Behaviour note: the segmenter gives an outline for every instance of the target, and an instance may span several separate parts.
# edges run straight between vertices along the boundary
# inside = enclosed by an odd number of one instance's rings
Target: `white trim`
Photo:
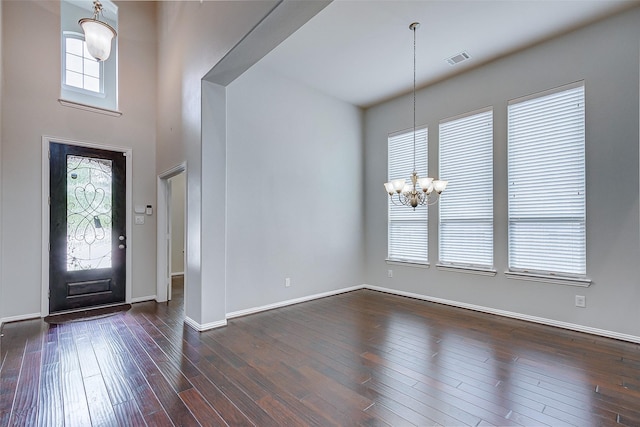
[[[443,264],[436,264],[437,270],[442,271],[458,272],[461,273],[489,276],[493,277],[497,274],[496,270],[491,268],[487,268],[468,266],[449,265]]]
[[[387,288],[364,284],[299,298],[239,311],[228,313],[225,318],[229,319],[244,316],[299,303],[357,290],[364,289],[383,292],[400,296],[408,297],[475,311],[511,318],[590,334],[600,336],[636,343],[640,343],[640,336],[631,335],[565,322],[534,316],[465,303],[408,292]],[[188,320],[199,326],[199,325],[190,319]],[[186,317],[184,321],[189,324]],[[198,330],[196,326],[191,327]]]
[[[168,179],[180,174],[180,173],[185,172],[186,172],[187,165],[186,161],[181,163],[173,167],[166,170],[158,175],[160,178],[164,179]]]
[[[363,289],[364,285],[357,285],[359,286],[354,286],[321,293],[275,303],[251,308],[228,313],[225,318],[230,319],[257,313],[283,307],[309,301],[339,294],[356,290]]]
[[[640,336],[631,335],[565,322],[513,312],[465,303],[408,292],[376,286],[364,285],[363,287],[367,289],[408,297],[470,310],[536,323],[584,333],[636,343],[640,343]]]
[[[169,265],[169,255],[170,247],[168,241],[167,231],[169,230],[170,218],[170,206],[169,179],[181,173],[187,173],[187,163],[183,162],[159,174],[157,178],[157,251],[156,259],[157,261],[156,288],[157,302],[166,302],[170,283],[169,279],[171,275]],[[185,199],[185,238],[186,240],[188,226],[187,219],[187,203]],[[186,303],[187,279],[185,274],[184,290]],[[185,244],[185,261],[184,265],[186,266],[187,248]],[[184,186],[188,185],[186,178]],[[184,192],[186,197],[187,191]]]
[[[172,274],[171,272],[171,277],[180,276],[184,276],[185,273],[183,272],[173,272]]]
[[[185,316],[184,321],[187,325],[199,332],[201,332],[212,329],[226,326],[227,324],[226,319],[224,320],[202,324],[202,325],[197,322],[189,317]]]
[[[103,108],[92,106],[85,104],[67,100],[59,98],[58,101],[62,106],[69,107],[86,111],[98,113],[114,117],[119,117],[123,114],[120,111]]]
[[[408,261],[404,261],[391,259],[386,259],[385,262],[389,265],[393,265],[404,266],[408,267],[421,268],[425,269],[430,268],[430,263],[420,263]]]
[[[31,313],[29,314],[19,315],[7,317],[0,319],[0,327],[7,323],[15,322],[20,321],[30,320],[34,319],[41,318],[41,314],[39,313]]]
[[[414,127],[404,129],[395,131],[388,133],[388,138],[394,137],[397,136],[407,133],[413,133],[414,131]],[[426,124],[415,125],[415,131],[417,132],[426,129],[428,133],[428,124],[424,123]]]
[[[550,95],[560,92],[580,87],[581,86],[585,86],[585,80],[581,80],[549,89],[515,98],[507,101],[507,105],[515,104],[527,101],[533,99]]]
[[[41,254],[41,314],[43,318],[49,314],[49,261],[50,263],[49,250],[50,222],[49,197],[50,179],[49,151],[51,138],[42,136],[42,176],[41,195],[42,199],[41,204],[42,216],[41,231],[42,229]]]
[[[591,279],[584,278],[560,276],[550,275],[546,274],[510,271],[505,271],[505,276],[510,279],[522,280],[538,282],[581,287],[589,287],[592,283]]]
[[[472,116],[478,114],[484,113],[489,111],[493,111],[493,106],[489,106],[485,107],[468,112],[459,114],[458,115],[439,120],[439,125],[440,125],[456,120]]]
[[[155,301],[156,299],[156,295],[148,295],[150,296],[136,297],[131,298],[131,304],[150,301]]]
[[[127,238],[125,290],[125,302],[130,304],[132,293],[132,250],[134,246],[132,228],[132,206],[133,156],[132,149],[128,147],[120,147],[102,144],[80,141],[43,135],[42,140],[42,185],[41,190],[42,200],[41,205],[42,217],[41,278],[41,316],[46,317],[49,313],[49,249],[50,227],[49,194],[50,177],[49,162],[49,147],[52,142],[124,153],[126,165],[126,209],[126,232]]]
[[[545,318],[470,304],[388,288],[364,284],[335,290],[281,302],[228,313],[225,320],[213,322],[202,325],[185,315],[184,323],[199,332],[215,328],[226,326],[228,319],[244,316],[326,297],[362,289],[367,289],[441,304],[501,316],[560,328],[640,344],[640,336],[626,334]],[[0,319],[0,326],[5,323],[31,319],[41,317],[40,313],[34,313]],[[134,302],[141,302],[141,300],[154,299],[154,297],[136,297]]]
[[[169,272],[169,262],[167,258],[170,245],[168,241],[169,237],[170,211],[169,207],[170,197],[170,184],[167,178],[157,177],[157,197],[156,201],[157,205],[157,227],[156,231],[157,235],[156,239],[157,243],[156,266],[157,271],[156,278],[156,294],[158,302],[162,302],[167,301],[169,290],[169,278],[167,275]]]

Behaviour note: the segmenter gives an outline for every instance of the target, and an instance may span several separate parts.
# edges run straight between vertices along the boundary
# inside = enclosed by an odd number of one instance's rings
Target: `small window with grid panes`
[[[83,36],[79,34],[69,32],[64,34],[64,85],[98,94],[103,93],[102,64],[93,58],[88,51]]]

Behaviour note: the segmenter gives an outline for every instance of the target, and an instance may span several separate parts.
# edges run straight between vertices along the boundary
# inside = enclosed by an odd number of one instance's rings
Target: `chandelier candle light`
[[[93,57],[98,61],[105,61],[109,58],[111,50],[112,39],[117,36],[115,29],[108,24],[99,20],[99,15],[103,13],[103,5],[97,0],[93,2],[94,4],[94,13],[93,18],[86,18],[80,19],[78,23],[83,29],[88,52]]]
[[[447,181],[439,180],[429,177],[420,178],[415,170],[416,142],[416,30],[421,25],[417,22],[413,22],[409,27],[413,32],[413,119],[413,171],[410,177],[411,183],[407,183],[405,179],[395,179],[384,184],[385,188],[391,199],[392,203],[401,205],[410,206],[414,208],[420,205],[428,205],[435,204],[438,200],[440,195],[445,189],[447,185]]]

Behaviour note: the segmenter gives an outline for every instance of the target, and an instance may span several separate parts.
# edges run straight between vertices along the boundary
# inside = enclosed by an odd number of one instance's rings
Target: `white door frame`
[[[49,316],[49,261],[50,219],[49,200],[50,178],[49,151],[50,143],[58,143],[124,153],[126,160],[126,233],[127,239],[126,266],[125,303],[131,303],[132,295],[132,249],[134,245],[131,231],[132,205],[132,147],[119,147],[96,143],[59,138],[45,135],[42,139],[42,252],[41,301],[41,317]]]
[[[179,174],[187,171],[187,164],[184,162],[173,167],[158,175],[157,182],[157,203],[158,207],[157,226],[157,278],[156,301],[161,302],[167,301],[171,280],[170,261],[170,229],[171,219],[170,186],[169,179]],[[185,274],[184,279],[185,301],[187,287],[186,260],[185,262]],[[186,221],[187,216],[185,214],[185,238],[186,240],[188,224]],[[185,261],[188,255],[186,245],[185,244]]]

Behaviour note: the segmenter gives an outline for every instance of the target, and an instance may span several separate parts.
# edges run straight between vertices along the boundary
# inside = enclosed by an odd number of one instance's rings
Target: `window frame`
[[[386,260],[388,264],[400,264],[421,267],[428,267],[428,205],[417,206],[415,210],[409,206],[392,204],[391,197],[387,196],[387,256]],[[387,140],[388,155],[387,160],[387,174],[388,180],[402,178],[407,182],[413,170],[413,138],[414,128],[390,133]],[[415,126],[416,142],[416,170],[419,176],[428,176],[428,125]],[[402,243],[401,237],[394,238],[394,232],[401,232],[405,230],[420,228],[422,224],[424,234],[422,241],[417,235],[412,243]],[[392,147],[393,141],[405,139],[399,154]],[[410,246],[415,246],[422,254],[406,254]],[[393,226],[403,222],[414,222],[407,228]],[[418,220],[401,218],[414,217],[420,215]],[[402,166],[392,163],[398,161]],[[396,255],[403,252],[404,257]],[[394,241],[398,246],[394,246]]]
[[[580,286],[589,286],[591,282],[587,275],[586,194],[586,86],[584,80],[508,101],[507,112],[507,171],[508,211],[507,215],[508,227],[508,270],[504,273],[510,278]],[[565,93],[569,98],[576,89],[582,90],[578,97],[581,101],[581,109],[575,116],[581,120],[581,127],[574,138],[562,146],[563,151],[570,150],[574,152],[574,163],[568,163],[572,166],[580,166],[574,174],[578,187],[578,196],[582,196],[579,201],[582,215],[569,215],[557,214],[552,218],[549,211],[545,217],[540,209],[529,208],[528,214],[524,215],[515,206],[524,202],[515,202],[516,191],[530,198],[536,196],[531,183],[535,171],[518,170],[517,173],[528,173],[527,177],[522,180],[516,185],[514,159],[523,153],[513,153],[517,150],[512,147],[516,138],[512,115],[517,106],[535,105],[534,102],[543,103]],[[570,266],[566,270],[547,268],[535,268],[535,263],[543,258],[531,258],[532,267],[520,266],[514,266],[515,251],[523,249],[514,248],[514,241],[517,237],[514,230],[515,226],[526,223],[532,227],[542,224],[552,225],[577,224],[583,235],[578,237],[576,241],[581,243],[578,251],[580,259],[566,264],[583,265],[583,271],[570,271]],[[558,142],[557,131],[554,137],[539,136],[538,141],[550,142]],[[545,166],[545,171],[547,176],[554,172],[549,170],[551,166],[548,162]],[[567,164],[562,164],[555,170],[560,171],[566,170]],[[536,149],[540,152],[549,152],[549,147]],[[529,193],[522,189],[516,190],[517,185],[529,189]],[[535,149],[527,148],[524,154],[528,152],[535,154]],[[560,204],[552,205],[556,210],[561,211]],[[569,114],[567,110],[561,110],[565,117]],[[545,114],[543,110],[536,110],[540,114]],[[548,133],[548,122],[544,131]],[[576,154],[582,159],[575,160]],[[565,195],[563,200],[571,200]],[[576,188],[572,187],[571,191],[575,193]],[[534,235],[536,230],[528,232]],[[538,231],[544,237],[544,231]],[[556,253],[562,253],[558,248]],[[566,124],[562,129],[567,130]],[[535,208],[539,207],[534,203]],[[551,250],[547,247],[546,251]]]
[[[59,35],[60,45],[60,96],[57,101],[64,106],[116,117],[120,117],[123,113],[119,111],[119,83],[118,68],[119,36],[114,38],[110,57],[105,61],[100,61],[99,65],[101,69],[100,93],[66,84],[66,41],[69,36],[80,39],[85,39],[82,30],[78,23],[80,19],[92,16],[93,12],[93,7],[90,1],[84,0],[60,0],[60,31]],[[103,7],[103,13],[100,18],[118,31],[118,7],[112,0],[101,0]]]
[[[494,188],[494,118],[493,107],[491,106],[439,120],[439,177],[450,182],[445,195],[441,196],[439,203],[438,230],[438,269],[481,274],[495,275],[494,260],[495,229],[493,192]],[[448,243],[444,241],[448,233],[443,230],[446,224],[457,225],[463,228],[457,231],[458,238],[462,234],[469,235],[468,225],[484,224],[484,232],[477,233],[475,241],[471,240]],[[468,210],[468,205],[462,206],[461,199],[466,201],[475,199],[475,209]],[[474,171],[474,178],[456,169],[461,166]],[[444,247],[451,247],[451,258],[443,259]],[[473,260],[471,254],[479,250],[482,256]],[[477,170],[484,179],[479,182],[476,175]],[[487,233],[490,237],[488,243],[483,241]],[[451,238],[458,240],[455,231]],[[446,204],[453,197],[450,207]],[[473,156],[469,156],[469,151],[473,151]],[[481,260],[489,258],[488,263]],[[485,162],[478,165],[478,161]]]
[[[85,59],[84,53],[86,50],[86,42],[83,34],[72,31],[62,31],[62,42],[61,77],[62,81],[61,83],[64,89],[81,93],[88,96],[92,96],[100,98],[105,98],[105,87],[104,62],[94,60],[90,57]],[[89,59],[97,63],[99,68],[99,78],[98,76],[100,90],[98,92],[72,85],[66,83],[67,59],[67,55],[66,42],[69,38],[81,40],[83,44],[83,53],[82,60]],[[88,76],[86,75],[83,69],[82,77]],[[70,54],[76,56],[75,54],[69,53]]]

